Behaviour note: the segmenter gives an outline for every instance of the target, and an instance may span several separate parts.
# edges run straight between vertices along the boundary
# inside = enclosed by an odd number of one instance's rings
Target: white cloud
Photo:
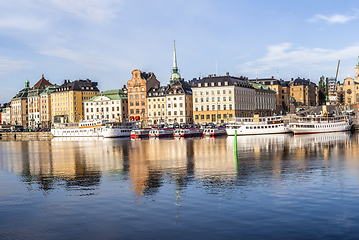
[[[330,16],[326,16],[321,14],[317,14],[312,18],[307,21],[312,22],[316,22],[322,20],[323,20],[330,24],[339,23],[345,23],[349,21],[357,18],[356,16],[344,15],[334,14],[336,15]]]
[[[283,44],[272,45],[267,47],[267,52],[264,57],[254,61],[248,62],[243,65],[237,66],[243,71],[241,72],[251,73],[255,71],[255,69],[259,69],[263,71],[280,68],[296,69],[304,71],[307,71],[317,65],[324,63],[331,62],[335,62],[343,59],[352,58],[355,54],[359,53],[359,45],[349,46],[339,50],[335,49],[311,48],[313,49],[302,47],[296,47],[291,43],[281,43]]]
[[[72,14],[80,18],[96,22],[106,22],[112,19],[116,16],[115,12],[116,8],[113,6],[119,1],[109,0],[50,0],[51,4],[52,2],[58,10]]]
[[[33,68],[33,64],[31,62],[20,60],[22,61],[14,60],[13,60],[7,57],[4,57],[0,56],[0,75],[4,75],[11,74],[18,71],[26,69],[30,69]]]

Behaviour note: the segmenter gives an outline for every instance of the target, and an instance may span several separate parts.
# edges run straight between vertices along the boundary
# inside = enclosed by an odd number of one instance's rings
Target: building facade
[[[25,88],[23,89],[11,99],[11,124],[14,125],[21,125],[24,127],[28,127],[29,120],[28,115],[28,92],[30,89],[30,83],[27,79],[25,83]]]
[[[260,83],[258,83],[250,82],[250,83],[253,87],[255,90],[255,111],[258,116],[272,116],[273,114],[277,112],[276,109],[277,104],[276,103],[276,97],[277,95],[275,91],[270,89],[269,87]]]
[[[271,78],[251,79],[250,78],[249,82],[253,82],[263,84],[267,86],[272,90],[276,92],[276,113],[278,114],[282,114],[289,111],[290,101],[290,93],[289,82],[291,81],[285,81],[281,79],[280,80],[276,79],[275,79],[273,75]]]
[[[86,80],[76,80],[72,82],[69,80],[65,80],[61,86],[55,88],[55,91],[51,93],[51,116],[52,122],[78,122],[84,118],[84,109],[83,102],[93,97],[99,93],[99,89],[97,87],[97,82],[93,82],[88,79]]]
[[[55,85],[48,85],[50,86],[46,86],[44,91],[40,94],[40,111],[41,127],[44,128],[50,128],[51,126],[51,93],[55,91],[55,89],[59,86]]]
[[[47,86],[52,86],[52,85],[49,81],[44,78],[44,74],[42,74],[42,76],[40,80],[28,91],[28,110],[29,117],[28,115],[29,122],[29,126],[30,128],[39,127],[41,124],[41,93],[44,92]]]
[[[193,113],[195,122],[203,123],[207,122],[222,123],[227,122],[235,117],[252,117],[255,112],[255,89],[248,83],[244,77],[231,77],[227,72],[227,76],[220,76],[210,75],[209,77],[203,78],[198,81],[197,85],[192,87],[193,97]]]
[[[176,122],[180,124],[193,124],[193,104],[192,89],[184,80],[180,80],[173,83],[170,87],[167,92],[166,98],[167,108],[167,123],[172,124]]]
[[[102,119],[106,119],[112,122],[121,122],[127,120],[128,107],[127,94],[127,90],[125,87],[121,89],[108,90],[91,98],[91,99],[84,101],[84,120]]]
[[[311,82],[310,82],[309,78],[307,81],[305,78],[301,79],[302,78],[298,78],[296,79],[292,79],[290,83],[289,83],[291,98],[292,96],[295,100],[297,106],[317,106],[318,104],[318,88],[316,84]]]
[[[11,103],[9,102],[10,103],[6,103],[2,106],[1,119],[0,124],[11,124]]]
[[[155,85],[155,86],[149,89],[147,93],[147,97],[148,117],[148,125],[152,125],[165,124],[167,123],[167,116],[166,95],[169,88],[169,86],[163,86]]]
[[[155,73],[148,73],[142,72],[137,69],[132,71],[132,79],[127,82],[128,96],[128,117],[130,121],[137,121],[142,123],[140,124],[147,125],[147,90],[155,86],[156,85],[160,86],[160,82],[156,78]]]

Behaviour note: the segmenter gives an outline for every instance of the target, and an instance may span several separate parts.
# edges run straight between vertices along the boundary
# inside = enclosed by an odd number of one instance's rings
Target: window
[[[204,115],[201,115],[201,120],[205,119],[204,118]]]
[[[209,111],[210,110],[210,106],[208,105],[206,105],[206,110]]]
[[[136,109],[136,113],[138,114],[139,113],[139,109]]]
[[[134,105],[133,102],[130,102],[130,106],[133,106]]]
[[[217,119],[221,119],[221,114],[218,114],[217,117]]]
[[[196,104],[198,102],[198,98],[196,96],[195,101]]]
[[[142,99],[145,98],[143,93],[142,95],[141,93],[141,97]]]
[[[169,111],[168,114],[168,116],[171,116],[171,111]]]
[[[145,106],[145,101],[141,101],[141,106]]]
[[[137,93],[135,96],[136,99],[139,99],[139,95]]]
[[[199,118],[199,116],[197,115],[195,115],[195,119],[198,120]]]
[[[206,119],[210,119],[210,115],[208,113],[206,116]]]
[[[135,102],[136,106],[139,106],[139,101],[137,101]]]
[[[223,94],[226,94],[226,90],[223,90]]]
[[[134,113],[134,109],[131,109],[130,112],[132,115]]]

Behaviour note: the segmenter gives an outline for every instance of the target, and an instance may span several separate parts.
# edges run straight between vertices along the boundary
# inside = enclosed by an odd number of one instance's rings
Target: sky
[[[135,68],[145,72],[153,72],[163,86],[169,83],[173,62],[173,51],[174,39],[176,43],[178,69],[185,80],[206,76],[210,74],[225,75],[227,71],[232,76],[244,76],[250,78],[265,78],[273,76],[278,79],[305,78],[318,83],[320,76],[330,77],[335,76],[338,60],[340,60],[338,79],[342,82],[345,77],[355,77],[355,67],[358,63],[359,47],[359,6],[357,1],[305,0],[298,1],[238,0],[215,1],[209,0],[149,0],[0,0],[0,103],[8,102],[25,86],[25,81],[29,79],[31,87],[40,79],[42,74],[53,84],[61,84],[66,80],[89,79],[98,83],[99,91],[104,91],[123,87],[131,77],[131,73]]]

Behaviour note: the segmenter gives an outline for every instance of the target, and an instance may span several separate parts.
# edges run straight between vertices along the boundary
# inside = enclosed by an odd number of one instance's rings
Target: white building
[[[102,119],[106,119],[110,121],[127,121],[128,106],[127,93],[127,89],[123,88],[123,89],[108,90],[88,100],[84,101],[84,120]]]

